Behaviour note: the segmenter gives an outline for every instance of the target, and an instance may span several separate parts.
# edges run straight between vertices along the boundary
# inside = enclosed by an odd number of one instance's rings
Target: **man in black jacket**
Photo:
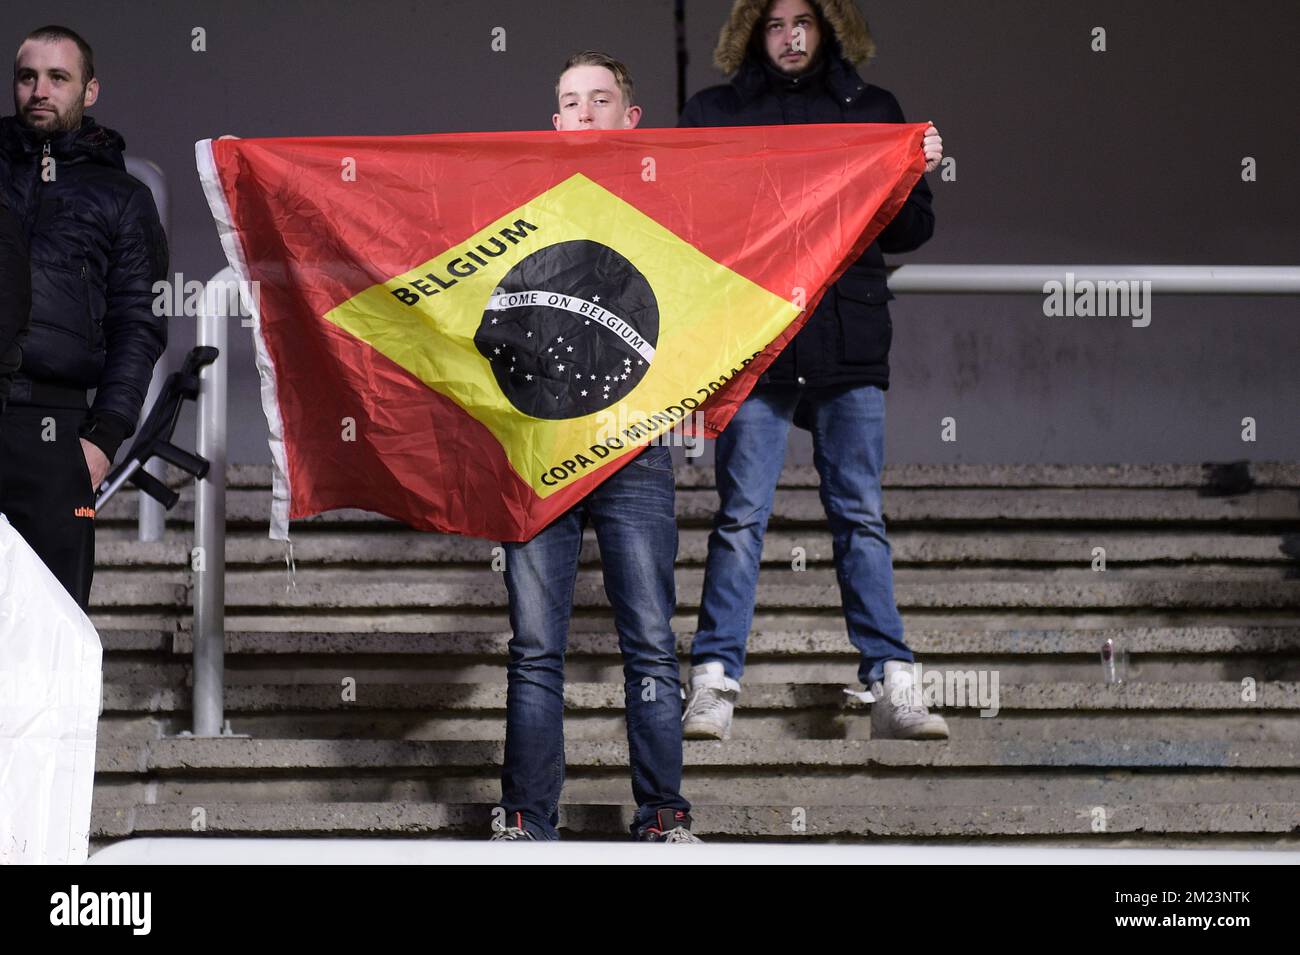
[[[721,505],[710,537],[699,623],[692,647],[691,692],[683,722],[685,735],[695,739],[728,737],[752,619],[763,539],[784,457],[790,422],[811,430],[849,637],[860,654],[859,677],[875,697],[871,718],[874,738],[939,739],[948,737],[945,721],[922,705],[894,596],[891,553],[882,517],[880,480],[883,467],[884,391],[888,386],[888,355],[892,334],[883,252],[900,253],[917,249],[933,234],[932,192],[922,178],[890,225],[827,293],[806,325],[773,363],[717,442],[716,476]],[[862,80],[853,65],[873,56],[874,45],[864,19],[851,0],[736,0],[715,52],[715,63],[733,80],[695,95],[684,108],[679,126],[720,126],[831,123],[905,122],[893,95]],[[942,154],[941,139],[932,125],[924,141],[928,172],[937,166]]]
[[[17,51],[14,78],[15,116],[0,118],[0,190],[27,234],[31,264],[31,323],[0,427],[0,460],[4,461],[0,508],[83,609],[88,605],[94,558],[94,498],[120,444],[134,432],[154,366],[166,344],[165,320],[153,313],[153,283],[166,277],[167,245],[150,191],[125,171],[122,137],[83,114],[99,97],[92,50],[80,36],[65,27],[49,26],[32,32]],[[88,390],[96,389],[93,407],[87,405]]]

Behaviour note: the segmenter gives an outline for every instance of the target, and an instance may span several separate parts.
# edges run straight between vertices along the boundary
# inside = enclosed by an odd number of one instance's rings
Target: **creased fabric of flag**
[[[379,512],[415,527],[504,540],[527,540],[629,461],[637,449],[679,423],[716,437],[772,359],[805,322],[826,289],[893,218],[923,171],[923,123],[581,132],[525,132],[200,141],[195,147],[200,175],[230,266],[258,292],[248,301],[275,466],[271,537],[287,540],[289,520],[347,506]]]

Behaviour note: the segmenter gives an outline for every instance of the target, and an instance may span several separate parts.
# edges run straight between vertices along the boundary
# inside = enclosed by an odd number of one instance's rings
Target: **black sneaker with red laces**
[[[643,827],[636,834],[636,841],[642,841],[679,844],[698,844],[702,841],[690,832],[691,816],[685,810],[661,809],[656,812],[656,821]]]

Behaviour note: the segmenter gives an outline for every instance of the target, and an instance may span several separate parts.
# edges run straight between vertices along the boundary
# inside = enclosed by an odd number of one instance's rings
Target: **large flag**
[[[683,420],[716,437],[777,352],[795,335],[826,289],[893,218],[923,171],[923,123],[579,132],[516,132],[395,137],[205,140],[195,146],[200,174],[230,264],[242,281],[255,285],[253,331],[275,466],[271,537],[287,540],[288,520],[343,506],[377,511],[416,527],[507,540],[527,540],[628,462],[641,447]]]

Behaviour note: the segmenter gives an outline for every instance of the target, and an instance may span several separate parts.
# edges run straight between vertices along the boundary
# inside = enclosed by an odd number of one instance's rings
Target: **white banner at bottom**
[[[0,864],[81,864],[87,860],[95,762],[96,731],[100,710],[102,647],[93,623],[5,518],[0,513]]]

